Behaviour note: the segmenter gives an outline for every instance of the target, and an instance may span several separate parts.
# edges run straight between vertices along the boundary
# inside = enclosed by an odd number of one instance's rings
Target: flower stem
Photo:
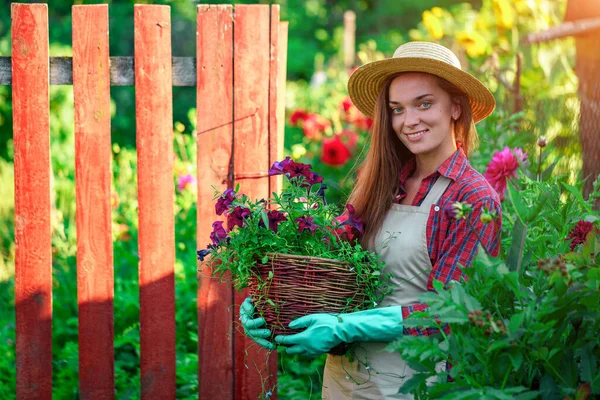
[[[487,256],[491,256],[484,243],[479,233],[474,227],[467,215],[466,217],[465,215],[465,219],[471,231],[472,232],[476,235],[478,240],[485,252]],[[495,227],[495,222],[496,221],[492,220],[492,224],[493,222]]]
[[[542,159],[543,149],[544,148],[540,147],[539,148],[538,164],[537,179],[539,181],[541,181],[541,171]]]

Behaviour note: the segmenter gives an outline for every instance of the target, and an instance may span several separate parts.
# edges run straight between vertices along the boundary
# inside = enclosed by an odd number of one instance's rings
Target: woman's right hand
[[[274,350],[277,346],[267,340],[265,340],[271,336],[271,331],[265,328],[259,329],[265,325],[265,318],[253,318],[255,309],[251,301],[251,297],[247,297],[240,307],[240,320],[246,335],[253,339],[258,345],[269,350]]]

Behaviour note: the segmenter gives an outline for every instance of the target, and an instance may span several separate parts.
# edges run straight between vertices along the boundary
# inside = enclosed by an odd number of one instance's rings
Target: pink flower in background
[[[340,110],[343,116],[344,121],[353,124],[357,129],[365,131],[369,130],[373,124],[373,120],[361,113],[351,101],[349,97],[346,97],[340,105]]]
[[[333,138],[325,139],[323,142],[323,146],[322,151],[321,160],[324,164],[332,166],[340,166],[345,164],[351,156],[351,154],[349,150],[340,139],[339,135],[335,135]]]
[[[491,161],[488,165],[484,174],[484,176],[501,197],[502,201],[504,198],[508,179],[512,178],[516,178],[516,171],[519,165],[527,165],[528,161],[528,155],[518,148],[514,148],[512,151],[508,146],[501,151],[495,153]]]
[[[576,226],[572,229],[565,241],[572,240],[570,247],[571,251],[573,251],[577,245],[584,243],[586,239],[588,234],[592,231],[594,227],[593,223],[587,221],[581,220],[577,222]]]
[[[194,187],[196,183],[196,179],[193,175],[189,174],[187,174],[179,176],[178,181],[178,189],[181,193],[185,190],[193,190]]]

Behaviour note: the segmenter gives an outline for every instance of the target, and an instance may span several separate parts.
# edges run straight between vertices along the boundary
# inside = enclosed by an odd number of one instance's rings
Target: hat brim
[[[373,118],[375,109],[376,100],[387,78],[393,74],[405,72],[421,72],[436,75],[446,80],[465,92],[471,105],[474,123],[482,120],[492,113],[495,107],[495,100],[492,94],[483,83],[470,74],[444,62],[432,59],[405,57],[407,58],[392,58],[368,63],[357,69],[350,77],[348,83],[348,91],[353,104],[364,114]]]

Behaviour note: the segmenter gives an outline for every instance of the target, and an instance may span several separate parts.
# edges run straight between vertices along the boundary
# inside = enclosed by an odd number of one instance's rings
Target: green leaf
[[[527,222],[529,223],[533,221],[538,216],[542,209],[553,194],[551,191],[546,191],[537,199],[539,199],[536,203],[536,205],[531,209],[529,211],[527,218]]]
[[[525,314],[524,312],[519,312],[521,313],[513,314],[511,317],[508,326],[508,331],[511,333],[515,333],[521,326],[524,320]]]
[[[429,374],[415,374],[400,387],[398,393],[407,394],[419,387],[421,385],[425,383],[429,376]]]
[[[540,382],[540,393],[543,400],[561,400],[560,391],[551,375],[547,374],[543,376]]]
[[[519,349],[517,349],[517,351],[509,353],[509,357],[510,357],[514,372],[515,371],[516,371],[521,367],[523,360],[523,352]]]
[[[562,186],[573,195],[580,205],[585,208],[586,211],[590,213],[592,212],[590,205],[586,202],[581,193],[576,187],[569,185],[564,182],[561,182]]]
[[[524,222],[528,221],[529,208],[521,196],[521,195],[517,189],[512,186],[514,185],[508,184],[507,187],[507,191],[509,199],[515,210],[517,215],[518,219]]]
[[[520,393],[521,394],[515,396],[514,399],[515,400],[532,400],[536,399],[540,396],[540,392],[538,391],[526,391],[528,392]]]
[[[562,156],[558,156],[552,163],[552,164],[542,171],[541,178],[544,181],[548,179],[551,175],[559,161],[561,160]]]
[[[511,245],[508,254],[507,258],[506,263],[511,271],[519,271],[520,269],[525,242],[527,231],[527,226],[519,219],[517,219],[513,228]]]

